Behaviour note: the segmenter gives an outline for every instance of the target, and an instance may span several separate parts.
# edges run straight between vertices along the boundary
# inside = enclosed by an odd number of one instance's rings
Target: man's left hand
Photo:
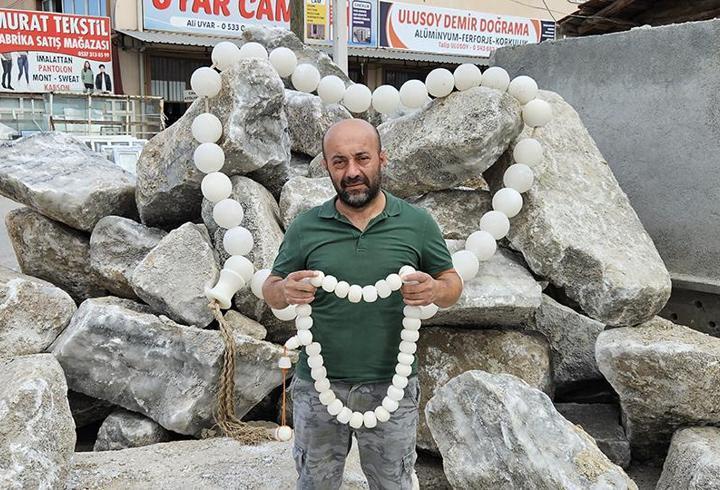
[[[425,306],[434,302],[436,298],[436,292],[437,282],[433,277],[426,273],[419,271],[402,276],[403,280],[409,282],[402,285],[401,290],[405,304],[413,306]]]

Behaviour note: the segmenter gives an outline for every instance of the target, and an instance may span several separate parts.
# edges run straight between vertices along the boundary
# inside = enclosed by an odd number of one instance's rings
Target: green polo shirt
[[[364,232],[360,230],[335,208],[335,198],[300,214],[288,227],[272,269],[272,275],[283,277],[297,270],[320,270],[352,285],[371,285],[393,273],[397,273],[403,265],[408,265],[434,276],[453,267],[450,254],[438,226],[428,212],[383,191],[386,197],[386,205],[383,211],[369,222]],[[386,299],[378,298],[374,303],[352,303],[318,287],[312,306],[313,325],[311,330],[314,340],[320,343],[329,379],[357,384],[391,380],[395,372],[401,336],[404,303],[400,291],[395,291]],[[307,363],[307,355],[303,348],[295,373],[301,379],[312,381]],[[417,374],[417,357],[412,366],[412,375]]]

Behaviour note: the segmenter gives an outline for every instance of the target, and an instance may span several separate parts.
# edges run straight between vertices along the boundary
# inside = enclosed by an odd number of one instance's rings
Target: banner
[[[374,48],[378,46],[378,34],[377,19],[378,13],[377,0],[348,0],[347,16],[348,20],[348,45],[353,46]],[[333,36],[331,4],[333,0],[305,0],[305,41],[310,44],[321,44],[332,45]]]
[[[47,12],[0,9],[0,59],[2,70],[2,84],[0,91],[9,92],[84,91],[86,82],[95,90],[112,92],[111,33],[111,18],[70,15]]]
[[[290,0],[143,0],[143,24],[145,29],[208,35],[240,37],[246,26],[255,25],[290,29]]]
[[[380,2],[380,46],[390,48],[442,54],[452,54],[468,56],[489,57],[494,50],[501,47],[535,43],[555,37],[555,25],[553,21],[548,21],[483,13],[475,11],[433,7],[395,2],[384,1]]]

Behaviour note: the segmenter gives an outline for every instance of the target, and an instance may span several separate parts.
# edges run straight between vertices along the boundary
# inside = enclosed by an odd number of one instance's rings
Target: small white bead
[[[414,355],[401,352],[399,352],[397,357],[399,365],[400,364],[411,366],[413,363],[415,358]]]
[[[334,417],[335,416],[339,414],[343,407],[341,400],[337,399],[337,398],[331,402],[327,407],[327,410],[330,415]]]
[[[291,337],[286,341],[285,346],[288,350],[293,350],[297,349],[300,345],[300,341],[296,335],[295,335]]]
[[[386,396],[383,400],[382,403],[382,407],[386,409],[389,413],[392,413],[396,411],[399,406],[399,404],[397,401],[393,400]]]
[[[378,297],[384,299],[388,297],[393,293],[391,288],[385,279],[381,279],[375,283],[375,288],[377,289]]]
[[[348,408],[347,407],[343,407],[339,414],[338,414],[336,418],[339,422],[343,424],[347,424],[349,421],[352,415],[352,411]]]
[[[388,398],[393,399],[391,400],[397,401],[401,400],[404,396],[404,390],[397,387],[393,385],[389,385],[387,390],[387,394]]]
[[[412,342],[417,342],[419,338],[419,331],[416,330],[404,329],[401,332],[401,339],[405,341]]]
[[[315,270],[316,274],[314,277],[310,278],[310,282],[313,286],[317,288],[321,286],[323,282],[325,276],[323,272],[321,271],[316,271]]]
[[[389,420],[390,416],[390,414],[387,409],[382,406],[379,406],[375,408],[374,413],[378,422],[385,422]]]
[[[279,441],[285,442],[291,439],[293,434],[293,430],[288,426],[281,426],[275,429],[275,438]]]
[[[279,360],[278,365],[280,369],[288,369],[292,366],[290,357],[282,356]]]
[[[338,283],[338,281],[335,277],[331,275],[328,275],[323,278],[322,285],[321,285],[323,290],[329,293],[333,293]]]
[[[422,309],[418,306],[416,306],[406,305],[403,309],[403,313],[406,318],[413,319],[420,319],[420,317],[422,313]]]
[[[317,355],[319,355],[321,351],[321,346],[322,345],[317,342],[312,342],[312,343],[306,346],[305,348],[305,352],[306,352],[308,356]]]
[[[312,308],[310,304],[304,304],[300,305],[296,305],[295,311],[298,318],[299,317],[306,317],[311,316],[312,310]]]
[[[363,426],[364,418],[363,414],[357,411],[354,411],[350,419],[349,424],[352,428],[357,429],[358,429]]]
[[[296,335],[300,341],[300,345],[301,345],[305,346],[311,344],[313,339],[312,334],[309,330],[299,330]]]
[[[349,292],[350,286],[346,281],[339,281],[335,288],[335,294],[338,298],[343,299],[347,297]]]
[[[326,369],[323,365],[322,367],[316,368],[312,368],[311,371],[311,378],[316,381],[327,377],[327,371]]]
[[[374,285],[367,285],[362,288],[362,298],[365,302],[370,303],[375,302],[378,297],[378,292]]]
[[[325,392],[326,391],[330,389],[330,383],[328,379],[329,378],[323,378],[316,381],[315,380],[314,386],[315,390],[319,393]]]
[[[304,316],[306,317],[297,317],[295,321],[297,330],[308,330],[312,327],[313,323],[313,319],[309,316]]]
[[[401,389],[403,389],[407,386],[409,381],[407,377],[402,376],[395,374],[393,377],[392,384],[397,387]]]
[[[425,306],[421,306],[422,313],[420,319],[422,320],[426,320],[430,318],[435,315],[438,311],[439,307],[433,303],[430,304]]]
[[[421,326],[421,320],[418,318],[413,318],[405,317],[402,323],[404,328],[410,330],[418,330]]]
[[[399,348],[400,352],[406,353],[409,354],[415,354],[417,347],[416,343],[412,342],[405,341],[401,341],[400,344]]]
[[[312,369],[317,368],[323,366],[323,359],[321,355],[315,355],[307,357],[307,362],[308,366]]]
[[[319,399],[321,403],[321,404],[326,406],[333,402],[336,398],[335,393],[331,390],[329,389],[319,394]]]
[[[411,375],[412,370],[411,366],[401,364],[397,364],[395,370],[398,375],[407,377]]]
[[[377,419],[374,411],[366,411],[363,415],[363,423],[365,427],[370,428],[374,428],[377,424]]]
[[[348,296],[348,300],[352,303],[357,303],[361,301],[362,297],[362,287],[358,285],[352,285],[349,289]]]
[[[396,291],[402,288],[402,280],[398,274],[393,273],[387,276],[386,281],[390,287],[392,291]]]
[[[401,267],[398,273],[401,277],[407,274],[410,274],[416,272],[415,268],[409,265],[406,265]]]

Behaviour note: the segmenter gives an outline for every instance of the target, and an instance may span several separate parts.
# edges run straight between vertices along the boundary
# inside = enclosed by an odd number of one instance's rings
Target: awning
[[[204,36],[178,33],[150,31],[122,30],[115,30],[118,32],[131,37],[148,44],[163,44],[206,47],[212,47],[221,41],[230,41],[240,45],[244,44],[241,39],[235,39],[224,37]]]

